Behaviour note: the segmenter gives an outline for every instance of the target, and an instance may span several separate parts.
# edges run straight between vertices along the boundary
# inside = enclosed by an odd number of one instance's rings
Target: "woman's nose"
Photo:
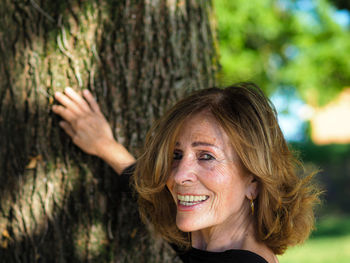
[[[176,168],[175,169],[173,174],[175,182],[180,185],[188,185],[194,183],[197,179],[197,174],[195,162],[193,161],[189,158],[184,158],[180,160]]]

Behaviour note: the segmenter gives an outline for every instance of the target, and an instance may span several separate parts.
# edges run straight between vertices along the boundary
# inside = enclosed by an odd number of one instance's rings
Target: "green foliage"
[[[310,6],[300,8],[300,1],[251,0],[247,1],[241,0],[214,0],[218,23],[218,34],[222,69],[218,79],[222,85],[232,82],[249,80],[259,83],[263,89],[269,93],[282,86],[291,86],[296,88],[303,99],[314,106],[321,105],[329,101],[345,87],[350,84],[350,61],[348,57],[350,50],[350,32],[336,23],[333,18],[335,8],[326,0],[303,1],[308,2]]]
[[[322,218],[317,224],[316,230],[311,236],[312,239],[317,239],[323,237],[332,237],[349,236],[350,234],[350,219],[349,217],[341,216],[329,216]]]
[[[350,144],[337,144],[321,145],[317,145],[309,141],[307,142],[294,142],[290,144],[291,147],[301,153],[301,158],[306,162],[311,162],[320,165],[323,163],[327,163],[337,165],[344,163],[350,155]]]
[[[291,146],[294,150],[300,153],[300,158],[302,159],[306,166],[311,165],[318,168],[320,171],[315,178],[318,180],[325,192],[322,198],[326,202],[321,207],[317,214],[328,214],[336,212],[346,213],[350,213],[350,193],[349,189],[350,181],[349,173],[350,151],[350,144],[338,144],[324,145],[322,146],[316,145],[309,141],[307,142],[292,143]]]

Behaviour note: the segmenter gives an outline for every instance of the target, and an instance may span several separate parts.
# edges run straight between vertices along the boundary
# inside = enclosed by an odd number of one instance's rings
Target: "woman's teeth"
[[[195,195],[197,196],[191,195],[177,195],[178,200],[181,205],[189,206],[194,205],[203,201],[207,200],[209,197],[210,196],[202,195],[201,196]]]

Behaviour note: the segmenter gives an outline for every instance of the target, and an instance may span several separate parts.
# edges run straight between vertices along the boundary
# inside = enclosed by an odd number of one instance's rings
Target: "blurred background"
[[[258,83],[269,96],[277,110],[280,124],[285,135],[292,148],[298,152],[307,169],[320,169],[316,180],[325,191],[322,198],[322,203],[317,211],[317,228],[305,244],[288,250],[286,254],[279,258],[281,263],[294,262],[350,262],[350,0],[213,0],[216,13],[218,46],[221,67],[217,77],[222,86],[241,81],[252,81]]]

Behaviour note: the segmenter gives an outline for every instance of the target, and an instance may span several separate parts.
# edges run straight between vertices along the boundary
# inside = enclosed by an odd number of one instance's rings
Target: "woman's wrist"
[[[104,138],[106,139],[101,139],[96,142],[95,145],[95,155],[100,158],[104,160],[107,158],[111,150],[111,148],[118,147],[114,144],[118,144],[119,143],[115,141],[114,138]]]
[[[120,175],[123,171],[125,169],[136,161],[134,157],[124,146],[113,139],[107,139],[102,142],[102,141],[98,143],[96,156],[97,156],[102,159],[106,162]]]

